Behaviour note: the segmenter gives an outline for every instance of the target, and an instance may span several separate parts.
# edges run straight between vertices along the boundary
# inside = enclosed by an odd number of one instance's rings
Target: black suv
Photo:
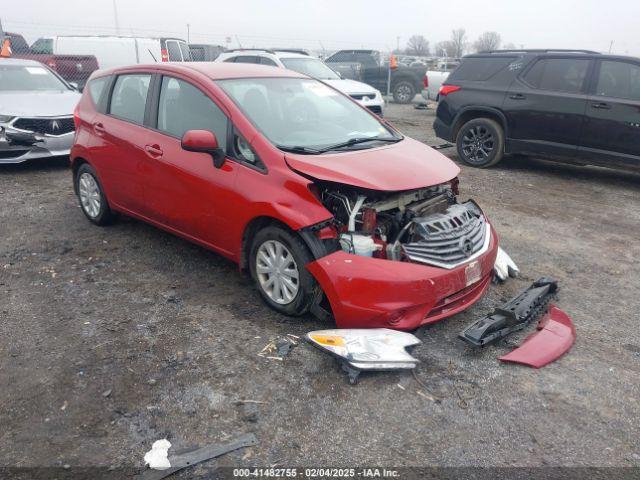
[[[636,170],[640,170],[640,59],[600,54],[588,51],[528,50],[524,51],[493,51],[464,57],[461,64],[448,78],[441,88],[434,129],[438,137],[456,143],[458,154],[465,163],[475,167],[489,167],[498,163],[505,153],[531,154],[584,165],[589,164]]]

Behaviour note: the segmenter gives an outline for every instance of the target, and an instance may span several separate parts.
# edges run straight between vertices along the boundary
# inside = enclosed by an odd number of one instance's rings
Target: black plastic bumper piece
[[[553,279],[548,277],[542,277],[504,305],[495,309],[491,314],[473,322],[458,335],[462,339],[473,346],[480,347],[490,344],[514,332],[525,328],[528,324],[537,319],[547,310],[549,302],[554,298],[558,288],[557,282]]]

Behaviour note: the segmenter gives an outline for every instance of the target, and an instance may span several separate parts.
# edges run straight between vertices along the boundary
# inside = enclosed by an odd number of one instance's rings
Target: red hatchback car
[[[322,317],[333,317],[339,327],[385,327],[410,330],[462,311],[480,298],[490,283],[498,245],[496,233],[476,203],[457,201],[457,166],[441,154],[419,142],[401,135],[396,129],[332,87],[289,70],[256,65],[223,63],[186,63],[128,67],[94,73],[74,114],[78,133],[71,155],[75,189],[86,217],[97,225],[107,224],[115,211],[140,219],[231,258],[251,274],[262,297],[274,309],[289,316],[311,312]]]

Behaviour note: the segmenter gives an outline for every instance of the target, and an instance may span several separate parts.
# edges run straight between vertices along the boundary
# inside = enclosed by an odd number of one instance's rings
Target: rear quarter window
[[[475,57],[463,59],[461,64],[451,73],[449,80],[460,81],[485,81],[490,79],[505,68],[514,61],[516,57],[501,57],[492,56],[490,57]]]
[[[88,83],[87,89],[92,100],[97,109],[102,113],[105,113],[101,107],[105,103],[101,101],[102,97],[105,92],[105,88],[109,83],[111,76],[106,76],[93,79]]]

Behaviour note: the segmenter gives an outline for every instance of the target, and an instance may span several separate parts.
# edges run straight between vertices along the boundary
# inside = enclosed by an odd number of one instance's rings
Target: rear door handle
[[[604,109],[606,110],[611,109],[611,105],[607,103],[602,102],[598,102],[596,103],[592,103],[592,108],[600,109]]]
[[[145,145],[145,150],[150,157],[153,158],[158,158],[162,157],[163,153],[163,151],[160,147],[159,145]]]
[[[97,135],[102,136],[106,133],[106,131],[102,123],[94,123],[93,126],[94,131]]]
[[[513,94],[509,96],[510,99],[517,100],[522,100],[526,99],[526,96],[522,94]]]

